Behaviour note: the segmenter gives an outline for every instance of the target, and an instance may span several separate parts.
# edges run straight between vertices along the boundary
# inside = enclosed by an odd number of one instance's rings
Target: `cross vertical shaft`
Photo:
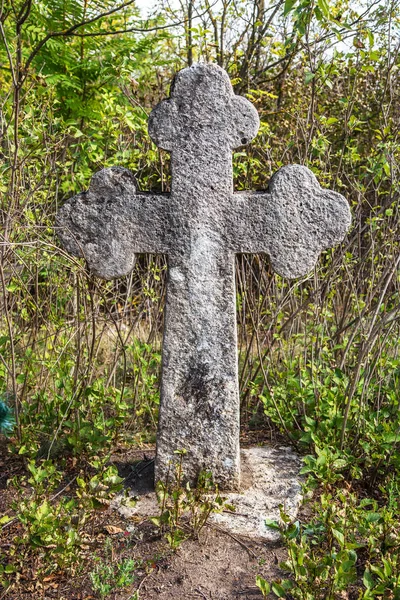
[[[206,235],[200,233],[193,241],[190,259],[169,258],[168,267],[169,271],[164,326],[161,396],[156,463],[156,479],[164,479],[169,470],[174,450],[184,448],[189,452],[184,464],[185,477],[193,482],[201,470],[209,470],[222,487],[234,489],[239,486],[239,407],[234,280],[234,254],[229,255],[220,248],[211,246]],[[216,281],[215,272],[220,275]]]
[[[240,480],[239,432],[239,405],[234,267],[234,254],[231,247],[228,215],[233,194],[232,147],[247,142],[256,134],[259,122],[257,113],[248,101],[234,97],[229,81],[223,71],[210,65],[197,65],[180,73],[174,83],[171,99],[161,103],[152,113],[149,124],[149,132],[157,144],[171,151],[172,182],[171,201],[181,225],[175,248],[168,255],[168,280],[164,328],[161,395],[155,471],[156,479],[166,479],[175,450],[184,448],[187,452],[184,462],[185,477],[194,483],[201,470],[211,471],[216,482],[225,489],[238,489]],[[236,131],[235,114],[239,114],[240,131]]]
[[[171,467],[171,452],[184,448],[188,454],[184,461],[185,477],[194,482],[202,469],[211,471],[215,480],[224,488],[238,489],[240,480],[239,429],[239,406],[235,302],[234,257],[228,246],[225,214],[233,193],[231,151],[211,147],[205,148],[198,143],[191,145],[190,150],[172,152],[172,201],[181,219],[187,214],[188,229],[182,222],[175,252],[170,252],[168,259],[168,279],[164,327],[161,396],[155,473],[156,479],[165,479]]]

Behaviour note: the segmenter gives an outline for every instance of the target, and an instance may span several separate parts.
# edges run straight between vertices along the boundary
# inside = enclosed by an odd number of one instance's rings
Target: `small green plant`
[[[96,509],[108,505],[111,498],[123,488],[122,483],[123,479],[119,476],[116,467],[111,465],[107,465],[107,457],[100,458],[96,456],[89,464],[96,469],[96,474],[92,476],[89,480],[83,476],[77,477],[77,484],[78,486],[77,495],[81,502],[82,507],[92,508]]]
[[[136,576],[136,571],[139,565],[134,559],[125,559],[117,563],[101,562],[96,566],[95,570],[90,573],[90,578],[93,589],[103,600],[105,598],[110,594],[117,591],[119,589],[127,587],[134,583]]]
[[[188,482],[184,485],[182,463],[187,450],[178,450],[174,452],[179,455],[179,460],[175,466],[174,479],[170,482],[157,481],[156,488],[157,499],[160,507],[160,515],[150,520],[158,527],[167,540],[172,549],[177,549],[183,541],[190,536],[198,538],[211,513],[220,512],[225,508],[235,510],[232,506],[225,503],[225,499],[219,494],[218,487],[214,485],[211,472],[200,472],[196,487],[192,488]]]
[[[46,572],[50,573],[59,569],[71,569],[79,560],[81,539],[79,530],[82,525],[82,521],[79,517],[79,506],[75,498],[69,497],[52,498],[51,494],[60,483],[62,478],[62,474],[51,461],[44,461],[38,464],[31,460],[27,466],[30,475],[13,481],[14,486],[18,491],[18,499],[12,503],[12,507],[20,524],[17,535],[13,537],[8,556],[13,558],[8,570],[0,574],[0,582],[5,586],[11,583],[10,578],[24,570],[24,565],[28,556],[40,556],[44,558]],[[26,492],[28,485],[32,490],[28,497]]]
[[[364,498],[360,501],[356,494],[345,489],[339,490],[334,494],[322,494],[314,506],[314,515],[310,522],[304,525],[297,521],[293,522],[281,509],[281,522],[267,520],[266,525],[280,532],[288,553],[288,559],[280,565],[281,569],[289,575],[285,578],[270,583],[258,575],[256,583],[265,597],[271,592],[277,597],[298,600],[335,600],[352,587],[358,587],[358,598],[365,600],[384,598],[400,599],[400,562],[399,558],[400,536],[398,529],[398,495],[396,491],[389,492],[390,498],[386,506],[380,507],[375,500]]]
[[[20,525],[17,535],[13,537],[9,552],[8,563],[5,567],[0,566],[0,583],[6,588],[22,572],[28,558],[41,557],[39,570],[44,568],[47,574],[61,570],[74,571],[81,557],[82,531],[94,510],[108,504],[112,496],[121,489],[121,479],[118,475],[115,467],[106,464],[106,458],[92,461],[91,467],[98,471],[89,478],[83,472],[76,478],[77,488],[73,494],[64,495],[52,494],[61,483],[63,475],[51,460],[37,462],[30,460],[27,466],[30,475],[16,478],[12,482],[18,493],[18,499],[11,504]],[[6,524],[12,519],[6,515],[0,519],[0,524]],[[122,570],[118,581],[122,581],[125,571]],[[26,492],[30,489],[29,496]]]

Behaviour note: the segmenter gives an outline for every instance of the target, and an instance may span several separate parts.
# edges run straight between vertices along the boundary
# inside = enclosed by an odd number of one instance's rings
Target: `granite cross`
[[[303,166],[293,165],[281,168],[272,178],[266,192],[233,193],[232,150],[248,143],[257,134],[259,123],[257,111],[247,99],[234,95],[229,78],[224,70],[214,64],[196,64],[175,75],[170,97],[156,106],[149,117],[149,133],[157,145],[171,153],[172,171],[171,193],[138,193],[133,175],[126,169],[117,167],[104,169],[93,176],[89,189],[66,202],[56,218],[62,244],[73,255],[84,257],[93,273],[107,280],[130,273],[134,265],[135,253],[159,253],[167,255],[168,273],[162,357],[161,394],[155,472],[156,479],[165,479],[178,449],[187,449],[184,467],[186,479],[194,482],[201,470],[211,471],[216,482],[224,489],[238,489],[240,480],[239,426],[239,400],[234,267],[236,253],[267,253],[275,271],[285,277],[294,278],[304,275],[312,269],[321,251],[338,243],[345,235],[351,221],[348,203],[339,193],[321,188],[312,172]]]

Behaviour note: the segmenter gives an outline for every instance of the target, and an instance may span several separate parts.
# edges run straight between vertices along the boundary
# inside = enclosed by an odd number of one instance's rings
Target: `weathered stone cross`
[[[223,489],[237,489],[240,481],[239,424],[239,403],[234,267],[236,253],[267,253],[274,269],[283,276],[293,278],[306,274],[314,265],[322,249],[329,248],[341,241],[350,224],[351,218],[347,201],[338,193],[322,189],[311,171],[302,166],[293,165],[282,168],[273,176],[266,192],[233,193],[232,150],[247,143],[256,136],[259,125],[257,110],[246,99],[234,95],[228,76],[224,70],[212,64],[197,64],[178,73],[174,80],[170,98],[161,102],[150,114],[149,133],[158,146],[171,152],[172,170],[171,194],[138,193],[132,172],[120,167],[104,169],[93,176],[89,190],[69,200],[58,214],[57,223],[62,244],[71,253],[85,258],[91,270],[101,278],[112,279],[129,273],[134,265],[135,253],[160,253],[168,256],[168,277],[164,327],[160,408],[156,462],[156,479],[165,479],[176,449],[188,450],[184,463],[186,479],[194,481],[202,469],[212,471],[215,480]]]

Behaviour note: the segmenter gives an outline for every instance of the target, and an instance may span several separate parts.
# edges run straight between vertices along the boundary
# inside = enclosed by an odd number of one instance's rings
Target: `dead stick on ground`
[[[0,597],[0,600],[1,600],[5,599],[8,593],[15,587],[13,583],[12,585],[5,590],[4,595],[3,593]]]
[[[226,510],[221,511],[224,513],[230,514],[235,516],[239,516],[248,517],[248,514],[235,512],[234,511]]]
[[[154,573],[155,568],[154,570],[149,573],[143,578],[138,587],[136,591],[137,591],[137,596],[139,596],[139,593],[145,581],[149,579]],[[157,572],[158,574],[159,569],[158,565],[156,565]]]
[[[232,538],[235,541],[240,544],[243,548],[247,550],[249,554],[253,556],[256,559],[258,559],[258,556],[243,542],[238,538],[229,532],[218,526],[214,524],[206,524],[210,527],[212,527],[225,534]]]

